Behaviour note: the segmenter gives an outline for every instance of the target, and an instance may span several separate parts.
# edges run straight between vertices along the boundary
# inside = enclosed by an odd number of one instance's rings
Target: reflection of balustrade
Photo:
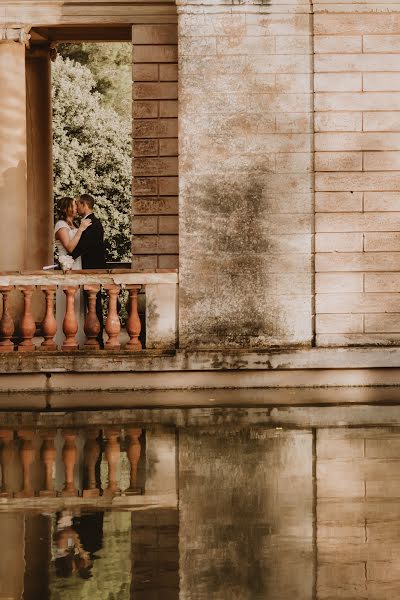
[[[156,272],[136,273],[128,270],[96,271],[92,270],[63,273],[59,271],[50,272],[44,271],[17,274],[13,273],[0,275],[0,294],[3,300],[3,308],[0,323],[0,353],[13,351],[15,347],[13,342],[14,324],[11,314],[12,290],[17,289],[23,293],[23,311],[19,324],[19,342],[16,349],[21,352],[58,350],[54,341],[57,331],[57,323],[61,323],[65,338],[60,350],[66,352],[78,350],[77,338],[78,325],[75,304],[81,288],[85,293],[86,303],[84,331],[86,336],[86,341],[83,349],[87,351],[99,350],[98,336],[100,329],[100,324],[96,314],[96,294],[102,289],[106,291],[108,298],[105,325],[106,338],[105,349],[109,351],[122,350],[129,352],[139,352],[143,347],[138,338],[141,332],[141,323],[138,312],[138,294],[141,289],[145,292],[146,315],[146,348],[170,350],[175,347],[177,335],[177,288],[178,276],[175,270],[160,270]],[[32,297],[36,288],[44,292],[45,312],[41,325],[41,333],[44,339],[40,345],[35,338],[36,326],[32,309]],[[55,298],[57,291],[64,294],[66,298],[65,313],[61,315],[55,314]],[[119,307],[123,308],[126,315],[126,343],[121,333],[121,317]],[[122,292],[125,288],[128,293],[125,307],[121,306]]]
[[[143,494],[143,483],[138,476],[138,466],[143,454],[140,439],[143,430],[129,425],[121,431],[118,427],[109,427],[102,432],[97,428],[84,428],[79,436],[77,430],[61,429],[61,437],[57,437],[56,430],[18,430],[16,437],[12,430],[0,429],[0,456],[1,478],[0,497],[31,498],[35,496],[50,498],[57,496],[72,498],[81,495],[85,498],[97,498],[103,495],[111,500],[113,496]],[[100,488],[100,463],[103,455],[106,462],[108,471],[107,484],[103,492]],[[119,478],[120,465],[124,465],[123,482],[129,480],[129,485],[122,493]],[[62,473],[56,474],[56,464],[62,465]],[[103,437],[105,441],[104,452],[100,444]],[[62,485],[62,489],[56,489],[56,480]],[[128,460],[120,460],[124,451]],[[76,443],[83,435],[84,443]],[[19,487],[15,489],[16,481]],[[82,451],[78,449],[83,445]]]

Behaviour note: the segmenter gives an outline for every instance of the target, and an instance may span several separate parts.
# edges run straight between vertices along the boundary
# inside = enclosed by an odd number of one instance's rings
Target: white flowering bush
[[[76,196],[82,193],[90,193],[96,200],[95,213],[101,219],[105,233],[106,260],[112,262],[131,262],[131,181],[132,177],[131,162],[131,119],[120,115],[112,108],[104,104],[102,96],[96,89],[97,84],[89,68],[72,60],[58,56],[52,66],[53,135],[54,189],[56,203],[63,196]]]

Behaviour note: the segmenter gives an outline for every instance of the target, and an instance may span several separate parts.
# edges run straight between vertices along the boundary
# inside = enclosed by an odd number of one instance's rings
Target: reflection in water
[[[182,429],[177,433],[171,429],[146,431],[143,495],[70,497],[3,498],[0,507],[0,531],[5,552],[0,563],[0,600],[236,600],[329,600],[346,599],[391,600],[399,597],[400,582],[399,535],[400,511],[400,431],[393,429],[357,429],[285,430],[253,427],[233,429]],[[125,490],[136,486],[136,476],[129,467],[138,449],[121,444],[120,453],[112,441],[116,473],[121,472],[121,461],[126,460],[125,480],[108,477],[111,484]],[[84,483],[83,490],[98,489]]]

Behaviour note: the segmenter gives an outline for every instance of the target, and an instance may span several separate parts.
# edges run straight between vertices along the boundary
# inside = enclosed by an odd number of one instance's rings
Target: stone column
[[[27,243],[29,250],[26,268],[34,270],[42,268],[46,264],[51,264],[53,260],[53,187],[52,164],[52,133],[51,88],[50,49],[48,45],[31,47],[26,56],[26,83],[27,153],[27,183],[28,195],[27,218]]]
[[[27,37],[22,30],[10,30],[4,31],[0,29],[0,184],[0,270],[17,270],[25,268],[27,264],[27,156],[26,111],[25,62],[25,42]]]

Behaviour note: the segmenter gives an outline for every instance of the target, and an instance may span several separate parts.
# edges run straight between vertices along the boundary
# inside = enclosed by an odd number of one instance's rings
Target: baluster
[[[142,494],[142,489],[137,486],[137,468],[140,457],[141,451],[141,446],[139,440],[139,438],[142,432],[142,429],[136,428],[127,428],[126,431],[129,437],[128,447],[127,450],[127,454],[130,464],[130,484],[124,493],[128,495]]]
[[[12,454],[12,450],[13,432],[10,430],[0,430],[0,439],[1,443],[0,450],[1,480],[0,498],[8,497],[12,495],[7,491],[5,476],[6,464],[11,460]]]
[[[56,290],[56,286],[41,286],[41,290],[44,292],[46,304],[46,311],[42,326],[42,331],[44,340],[41,344],[41,350],[48,351],[55,351],[57,347],[54,341],[54,337],[57,331],[57,323],[54,314],[54,298]]]
[[[22,352],[35,351],[35,345],[31,342],[36,330],[36,325],[32,313],[32,296],[35,286],[27,285],[20,288],[24,297],[24,310],[22,318],[20,322],[20,328],[22,340],[18,346],[18,350]]]
[[[99,350],[100,346],[97,338],[100,332],[100,323],[96,313],[96,298],[97,294],[100,290],[100,285],[84,285],[84,290],[87,294],[87,303],[88,307],[84,324],[84,330],[86,337],[86,341],[83,347],[88,350]]]
[[[63,322],[63,331],[65,335],[65,339],[61,349],[64,351],[73,351],[78,349],[78,344],[76,339],[76,335],[78,331],[78,323],[75,311],[75,297],[77,290],[77,286],[68,286],[62,289],[66,295],[66,310]]]
[[[0,286],[0,292],[3,297],[3,308],[2,317],[0,321],[0,352],[10,352],[14,350],[14,345],[11,339],[14,333],[14,323],[9,311],[9,295],[12,290],[12,286]]]
[[[56,492],[54,488],[53,474],[53,470],[56,457],[56,451],[54,441],[55,431],[45,431],[40,434],[43,438],[43,443],[41,449],[41,458],[45,467],[45,489],[39,492],[39,496],[46,497],[56,497]]]
[[[22,430],[18,432],[18,437],[22,440],[22,444],[20,448],[20,455],[23,473],[23,487],[21,491],[15,493],[15,497],[24,498],[34,497],[34,492],[31,481],[31,467],[34,461],[35,451],[32,442],[34,435],[34,431],[28,431]]]
[[[100,454],[100,450],[97,438],[99,434],[98,430],[89,430],[87,432],[87,437],[84,448],[84,464],[87,486],[83,491],[83,497],[90,497],[90,498],[99,496],[99,489],[97,489],[96,484],[95,468]]]
[[[120,286],[111,284],[103,286],[107,291],[109,300],[108,305],[108,313],[105,324],[105,329],[109,339],[105,342],[105,348],[109,350],[120,350],[119,334],[121,329],[121,325],[117,309],[118,294],[120,290]]]
[[[128,306],[128,318],[126,326],[130,339],[126,345],[125,349],[131,351],[138,351],[142,350],[142,345],[138,338],[141,331],[141,322],[138,314],[137,301],[137,296],[141,286],[139,285],[128,284],[126,287],[129,291]]]
[[[65,470],[65,481],[63,491],[61,492],[61,496],[68,497],[74,497],[78,495],[78,492],[74,484],[74,468],[77,458],[77,449],[75,443],[76,433],[67,430],[62,432],[65,442],[62,451],[62,458]]]
[[[118,485],[117,476],[117,471],[120,454],[120,447],[118,439],[119,431],[117,430],[110,430],[106,431],[106,440],[105,457],[108,463],[108,485],[104,492],[104,496],[112,496],[119,495],[121,491]]]

